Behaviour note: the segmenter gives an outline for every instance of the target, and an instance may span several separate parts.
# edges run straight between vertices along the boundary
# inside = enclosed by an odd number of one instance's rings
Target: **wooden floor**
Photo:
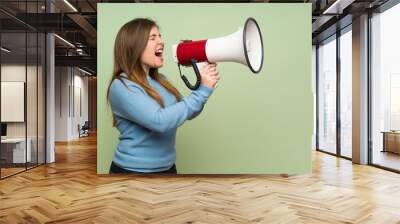
[[[0,223],[166,223],[344,223],[400,223],[400,175],[368,166],[352,165],[350,161],[317,152],[313,153],[313,173],[309,175],[282,176],[268,175],[225,175],[180,176],[170,177],[123,175],[96,175],[96,142],[94,136],[68,144],[57,144],[55,164],[42,166],[0,181]]]

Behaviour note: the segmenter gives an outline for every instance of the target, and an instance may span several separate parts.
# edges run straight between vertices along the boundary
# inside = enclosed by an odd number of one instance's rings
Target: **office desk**
[[[383,133],[383,148],[382,152],[390,152],[400,154],[400,132],[397,132],[388,131],[384,132],[380,132]]]
[[[32,142],[30,138],[26,138],[28,143],[26,149],[26,154],[25,151],[25,138],[7,138],[5,139],[1,139],[2,151],[1,153],[3,158],[1,159],[6,159],[7,162],[14,163],[20,163],[31,162],[31,148]],[[12,160],[11,162],[11,158],[6,158],[2,155],[12,154]],[[27,161],[24,160],[27,158]],[[10,146],[12,147],[10,150]],[[10,153],[7,152],[12,152]]]

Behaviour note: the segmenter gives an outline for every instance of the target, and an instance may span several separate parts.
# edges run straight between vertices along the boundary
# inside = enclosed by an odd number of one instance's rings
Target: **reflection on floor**
[[[36,163],[28,163],[25,168],[25,164],[16,164],[18,165],[12,164],[2,164],[1,173],[1,178],[4,178],[11,175],[21,172],[36,166]]]
[[[373,154],[373,164],[375,164],[393,169],[400,170],[400,155],[390,152],[382,152],[378,150],[375,150]]]
[[[341,148],[341,155],[345,157],[352,158],[352,149],[350,148]]]
[[[3,178],[11,175],[25,170],[25,166],[24,168],[19,168],[19,167],[17,168],[1,168],[1,177]]]

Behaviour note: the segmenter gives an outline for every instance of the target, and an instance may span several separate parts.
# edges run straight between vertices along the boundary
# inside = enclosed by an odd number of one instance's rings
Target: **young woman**
[[[114,124],[120,133],[119,142],[116,149],[110,169],[110,173],[171,173],[176,174],[175,159],[176,159],[175,140],[177,127],[198,115],[213,91],[219,79],[216,64],[209,64],[201,70],[201,83],[200,88],[194,91],[188,97],[182,97],[178,91],[166,78],[158,72],[158,68],[163,67],[163,58],[164,44],[157,25],[153,20],[139,18],[126,23],[119,31],[115,40],[114,53],[114,69],[111,82],[108,88],[108,98],[114,117]]]

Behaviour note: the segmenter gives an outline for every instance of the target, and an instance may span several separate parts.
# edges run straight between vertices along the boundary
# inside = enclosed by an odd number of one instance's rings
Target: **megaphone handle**
[[[178,63],[178,66],[180,73],[182,79],[187,87],[192,90],[197,90],[200,86],[201,82],[201,78],[200,73],[196,64],[196,61],[193,59],[191,59],[190,62],[193,68],[197,78],[196,82],[194,86],[190,84],[190,83],[186,77],[186,76],[182,74],[180,69],[180,65]]]
[[[198,89],[200,87],[201,81],[201,77],[198,67],[196,63],[198,63],[193,59],[190,60],[190,61],[194,70],[194,71],[196,75],[197,81],[196,79],[195,89]]]

